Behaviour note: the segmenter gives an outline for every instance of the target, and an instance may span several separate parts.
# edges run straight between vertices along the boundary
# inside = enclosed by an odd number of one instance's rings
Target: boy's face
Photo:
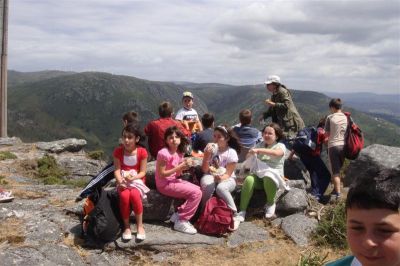
[[[184,107],[188,109],[191,109],[193,105],[193,99],[189,97],[185,97],[182,99],[183,105]]]
[[[360,261],[363,266],[400,266],[400,212],[396,212],[389,209],[371,209],[349,208],[347,211],[347,239],[351,250],[356,258]]]

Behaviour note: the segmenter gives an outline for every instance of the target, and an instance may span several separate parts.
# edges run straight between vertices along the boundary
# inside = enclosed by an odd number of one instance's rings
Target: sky
[[[8,69],[26,72],[46,70],[82,71],[99,71],[157,81],[183,81],[201,83],[221,83],[235,85],[249,85],[262,84],[268,75],[280,75],[282,83],[293,89],[326,92],[370,92],[382,94],[400,94],[400,0],[346,0],[289,0],[284,1],[210,0],[158,0],[154,1],[112,0],[10,0],[9,4]]]

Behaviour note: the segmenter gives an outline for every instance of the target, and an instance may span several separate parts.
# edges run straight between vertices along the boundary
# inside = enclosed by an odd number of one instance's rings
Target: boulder
[[[350,186],[352,182],[358,179],[368,178],[374,176],[379,172],[386,169],[391,169],[393,168],[400,169],[400,147],[394,147],[377,144],[373,144],[365,148],[360,152],[359,157],[355,160],[351,161],[345,173],[344,181],[344,186]]]
[[[69,139],[57,140],[58,141],[48,142],[40,142],[36,143],[36,147],[41,150],[43,150],[52,153],[61,153],[66,151],[71,152],[77,152],[81,150],[87,143],[86,140],[82,139],[70,138]]]
[[[144,211],[143,219],[146,221],[166,221],[171,211],[173,200],[172,198],[165,196],[161,194],[156,190],[155,189],[151,189],[147,194],[147,198],[143,200],[143,209],[144,207],[143,213]]]
[[[288,235],[298,246],[307,246],[309,242],[309,238],[312,232],[312,231],[316,229],[318,223],[316,219],[310,218],[302,214],[293,214],[282,219],[281,227],[287,236]]]
[[[58,164],[60,166],[68,172],[68,176],[65,177],[68,179],[87,179],[88,181],[99,173],[106,164],[105,162],[88,158],[84,153],[76,154],[78,153],[63,153],[55,157]]]
[[[0,146],[13,146],[17,144],[22,144],[22,143],[21,139],[20,139],[16,137],[2,137],[4,138],[0,138]]]
[[[296,188],[292,188],[291,190],[285,193],[278,199],[276,212],[282,215],[287,215],[302,212],[308,207],[308,201],[306,192],[304,190]]]

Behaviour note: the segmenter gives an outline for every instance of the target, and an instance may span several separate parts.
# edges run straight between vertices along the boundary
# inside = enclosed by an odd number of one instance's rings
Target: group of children
[[[152,130],[163,136],[155,150],[150,148],[152,157],[156,159],[156,170],[155,177],[157,190],[162,194],[174,198],[186,200],[171,216],[170,221],[174,223],[174,230],[195,235],[197,231],[190,221],[199,209],[201,210],[214,193],[225,202],[232,211],[235,230],[245,220],[247,207],[255,189],[264,190],[266,194],[265,217],[270,218],[274,216],[276,207],[275,196],[282,183],[284,162],[288,149],[281,141],[286,137],[281,126],[274,122],[267,124],[259,134],[250,127],[251,110],[243,110],[240,114],[241,125],[231,128],[225,125],[214,126],[214,117],[210,114],[204,114],[201,124],[198,114],[193,108],[193,95],[189,92],[184,92],[182,100],[184,107],[178,111],[176,119],[172,119],[172,106],[167,102],[162,103],[159,109],[160,117],[169,120],[168,127],[164,124],[160,127],[161,121],[156,125],[148,124],[145,129],[147,136]],[[149,189],[145,186],[145,176],[148,157],[147,150],[139,145],[142,136],[137,123],[126,124],[122,132],[122,145],[117,147],[113,153],[116,179],[121,200],[121,214],[125,226],[122,237],[125,241],[132,238],[129,222],[130,204],[134,210],[137,226],[136,240],[144,240],[146,236],[142,222],[143,214],[142,200]],[[341,111],[341,99],[332,99],[329,104],[331,113],[322,127],[326,131],[322,134],[328,145],[328,151],[334,187],[334,196],[340,197],[340,169],[344,162],[343,150],[347,119]],[[350,231],[358,232],[371,230],[367,227],[380,227],[371,231],[383,231],[379,237],[393,237],[396,244],[400,244],[399,212],[399,199],[394,204],[397,208],[388,208],[394,216],[393,220],[381,221],[378,226],[357,218],[359,213],[372,208],[387,208],[379,202],[379,206],[364,204],[361,196],[348,198],[347,207],[348,217],[357,212],[356,218],[348,220]],[[243,146],[247,154],[243,159],[254,157],[259,161],[268,165],[267,169],[256,171],[245,177],[241,191],[240,204],[237,208],[231,193],[236,188],[237,182],[235,171]],[[203,159],[201,167],[203,174],[199,186],[180,178],[183,172],[193,166],[191,157],[185,157],[189,145],[196,147],[196,151],[201,151]],[[378,251],[365,259],[379,260],[386,255]],[[392,248],[393,261],[400,258],[399,248]],[[202,139],[200,145],[195,141]],[[358,191],[359,187],[355,187],[353,191]],[[400,264],[389,264],[395,266]]]

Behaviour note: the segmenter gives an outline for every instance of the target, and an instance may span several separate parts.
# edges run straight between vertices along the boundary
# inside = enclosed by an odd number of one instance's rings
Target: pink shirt
[[[181,154],[177,152],[173,154],[171,154],[167,148],[163,148],[158,152],[157,157],[157,162],[160,161],[164,161],[166,166],[164,170],[168,170],[173,168],[183,161],[183,154]],[[168,181],[176,179],[176,172],[166,177],[160,177],[158,174],[157,163],[156,165],[156,171],[155,178],[157,187],[161,185],[162,186],[169,182]]]

